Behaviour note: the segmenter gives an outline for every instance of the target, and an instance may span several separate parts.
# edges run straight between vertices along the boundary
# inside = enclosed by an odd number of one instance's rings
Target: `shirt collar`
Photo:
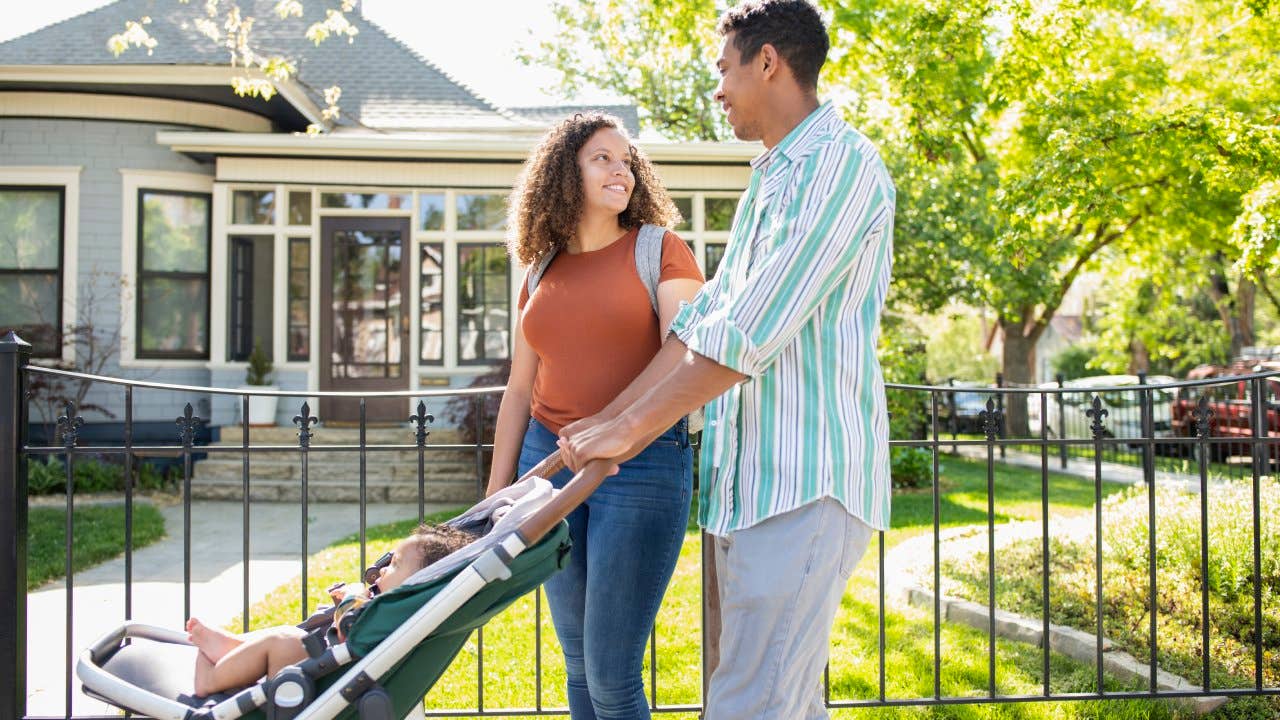
[[[831,101],[825,101],[794,128],[776,145],[752,159],[749,164],[756,170],[766,170],[780,154],[793,161],[807,154],[817,138],[835,122],[843,122]]]

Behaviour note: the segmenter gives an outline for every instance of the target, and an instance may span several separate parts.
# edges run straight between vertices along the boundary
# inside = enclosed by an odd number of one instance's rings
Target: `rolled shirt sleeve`
[[[823,301],[838,284],[853,278],[855,295],[864,296],[873,291],[873,270],[883,252],[892,226],[894,191],[877,153],[844,142],[838,147],[806,157],[802,175],[810,180],[793,201],[779,209],[779,220],[771,232],[776,238],[760,245],[774,248],[764,256],[752,260],[743,292],[730,296],[706,291],[678,315],[672,331],[693,351],[749,377],[759,377],[798,334]]]

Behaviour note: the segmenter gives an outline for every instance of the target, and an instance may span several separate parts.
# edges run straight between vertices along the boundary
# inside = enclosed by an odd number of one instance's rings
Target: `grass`
[[[480,642],[484,647],[484,708],[564,707],[564,667],[544,598],[539,592],[520,599],[466,643],[458,657],[425,698],[428,709],[463,711],[477,706],[477,667]],[[700,535],[689,531],[657,622],[657,703],[663,706],[699,703],[701,696]],[[879,690],[878,544],[874,542],[850,581],[833,629],[830,675],[833,702],[876,700]],[[1174,720],[1191,717],[1186,709],[1164,702],[1119,700],[937,706],[930,708],[869,708],[832,710],[832,718],[1120,718]],[[889,699],[933,696],[934,630],[931,610],[891,604],[884,614],[886,659],[885,692]],[[943,623],[939,628],[942,653],[941,694],[980,697],[986,693],[988,670],[986,633],[965,626]],[[940,485],[940,526],[955,526],[987,522],[987,474],[986,464],[946,457]],[[1040,472],[998,465],[993,478],[997,522],[1040,518]],[[998,639],[995,672],[999,694],[1029,694],[1043,691],[1041,649]],[[334,581],[352,579],[359,571],[358,542],[348,537],[310,558],[310,606],[323,602],[323,588]],[[927,490],[895,491],[892,529],[883,536],[886,549],[908,538],[933,531],[933,493]],[[1056,517],[1090,512],[1095,500],[1094,482],[1050,473],[1050,511]],[[253,628],[299,621],[301,592],[296,580],[277,589],[250,611]],[[1053,653],[1050,683],[1054,693],[1094,692],[1094,669]],[[411,521],[370,529],[367,558],[371,559],[411,529]],[[1106,497],[1121,491],[1124,486],[1106,482],[1101,489]],[[541,686],[535,684],[534,657],[541,652]],[[676,713],[663,716],[692,720],[696,714]],[[1108,690],[1138,689],[1110,683]],[[650,672],[646,662],[644,677],[649,691]],[[239,618],[228,627],[240,628]]]
[[[87,505],[73,508],[72,572],[94,566],[124,553],[124,507],[120,505]],[[27,590],[31,591],[53,580],[65,577],[66,512],[63,508],[35,507],[28,510],[28,551]],[[133,546],[135,550],[150,544],[165,536],[164,523],[160,511],[149,504],[137,503],[133,510]]]

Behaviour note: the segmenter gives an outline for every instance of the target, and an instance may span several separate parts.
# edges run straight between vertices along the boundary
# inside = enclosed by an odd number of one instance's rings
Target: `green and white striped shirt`
[[[831,104],[825,102],[777,145],[752,161],[753,172],[734,219],[725,256],[716,275],[676,317],[672,330],[691,350],[750,377],[709,404],[703,438],[699,521],[709,532],[722,536],[824,497],[832,497],[873,528],[888,529],[890,502],[888,423],[882,372],[876,354],[880,314],[890,280],[895,189],[875,146],[845,123]]]

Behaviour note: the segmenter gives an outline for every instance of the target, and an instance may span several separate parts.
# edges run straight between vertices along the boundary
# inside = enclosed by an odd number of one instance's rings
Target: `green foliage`
[[[1201,589],[1207,585],[1210,594],[1211,670],[1215,687],[1245,687],[1253,683],[1253,642],[1260,641],[1265,649],[1280,644],[1280,609],[1272,601],[1280,585],[1280,484],[1265,479],[1260,486],[1260,575],[1263,603],[1261,639],[1254,636],[1252,484],[1248,481],[1214,483],[1208,494],[1209,558],[1201,563],[1200,497],[1167,487],[1156,489],[1156,548],[1158,647],[1161,667],[1198,682],[1201,675]],[[1148,501],[1145,488],[1136,488],[1107,498],[1103,503],[1104,544],[1103,614],[1105,634],[1138,658],[1149,657],[1149,574]],[[1050,620],[1091,631],[1096,625],[1094,546],[1092,537],[1054,538],[1050,548]],[[1040,540],[1017,541],[1001,549],[996,558],[997,606],[1034,616],[1042,612]],[[960,584],[953,591],[965,598],[985,602],[987,584],[985,552],[945,564],[944,572]],[[1268,686],[1280,680],[1280,658],[1268,652],[1264,657],[1263,682]]]
[[[74,491],[78,493],[96,493],[120,491],[124,489],[124,465],[90,458],[79,458],[73,463]],[[28,495],[62,494],[66,489],[66,468],[61,459],[51,456],[45,462],[33,458],[28,464]],[[168,486],[169,482],[166,474],[150,463],[135,461],[134,474],[134,488],[142,490],[160,490]]]
[[[932,454],[929,449],[920,447],[895,447],[890,448],[891,471],[892,483],[895,488],[918,488],[927,487],[932,484]]]
[[[118,556],[124,549],[124,507],[119,505],[76,506],[73,510],[72,557],[72,571],[79,571]],[[65,575],[66,513],[63,508],[35,507],[28,510],[28,544],[27,591],[32,590]],[[155,507],[145,502],[134,505],[132,520],[132,547],[136,550],[161,539],[165,534],[163,517]]]
[[[273,371],[273,366],[272,362],[263,349],[260,342],[255,339],[253,348],[248,358],[246,369],[246,384],[253,386],[264,386],[271,384],[271,375]]]
[[[637,104],[642,124],[670,137],[686,140],[720,140],[732,137],[712,95],[718,82],[713,65],[721,42],[714,30],[720,7],[712,0],[657,1],[617,0],[602,3],[591,0],[557,0],[552,7],[560,27],[555,37],[524,50],[519,57],[523,63],[549,66],[560,73],[559,89],[567,98],[587,87],[601,88]]]
[[[983,349],[985,340],[981,319],[972,312],[946,313],[921,321],[921,328],[926,336],[927,358],[927,376],[935,383],[943,383],[948,379],[992,382],[999,369],[999,360]]]
[[[917,385],[926,383],[927,359],[924,337],[910,321],[892,316],[887,316],[883,319],[878,354],[886,382]],[[886,393],[889,414],[890,439],[923,439],[928,416],[927,394],[916,391],[889,389]]]
[[[1078,343],[1067,347],[1054,356],[1050,361],[1051,370],[1054,376],[1062,375],[1065,380],[1070,380],[1085,377],[1096,374],[1089,366],[1097,351],[1087,343]]]

